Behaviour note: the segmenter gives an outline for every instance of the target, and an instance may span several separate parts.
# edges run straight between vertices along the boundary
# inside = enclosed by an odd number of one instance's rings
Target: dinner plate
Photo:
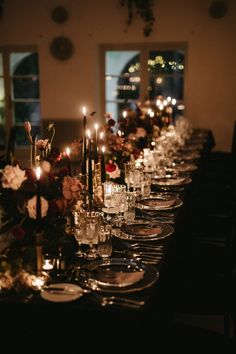
[[[138,219],[132,222],[123,224],[120,229],[113,229],[112,232],[113,235],[118,238],[132,241],[136,241],[140,242],[157,240],[165,238],[173,234],[174,228],[169,224],[156,221],[151,221],[144,219]]]
[[[193,164],[189,164],[185,163],[184,164],[180,164],[176,165],[176,169],[180,172],[192,172],[197,170],[198,169],[197,165]]]
[[[51,284],[46,288],[48,289],[42,289],[41,292],[41,297],[46,300],[54,302],[66,302],[73,301],[80,298],[83,294],[83,289],[79,286],[75,284],[67,283],[54,283],[56,284]]]
[[[182,152],[180,153],[175,156],[175,160],[189,161],[193,160],[201,158],[200,157],[200,156],[199,152],[192,152],[182,153]]]
[[[152,184],[156,185],[169,187],[176,186],[183,186],[188,184],[192,182],[192,179],[189,177],[178,177],[176,178],[164,178],[156,180],[155,179],[153,180],[152,178]]]
[[[162,226],[150,221],[149,223],[142,223],[128,224],[126,223],[121,226],[121,231],[125,233],[130,235],[134,235],[140,237],[152,237],[158,235],[162,233]]]
[[[136,207],[139,209],[144,210],[168,210],[172,208],[175,204],[176,202],[176,198],[171,196],[170,197],[158,196],[149,196],[151,197],[142,198],[136,203]]]
[[[104,260],[96,260],[91,262],[82,269],[80,279],[80,284],[86,288],[97,291],[113,293],[128,293],[140,290],[149,287],[156,282],[159,276],[159,273],[156,268],[148,264],[144,264],[135,260],[123,258],[112,258]]]
[[[171,198],[173,197],[166,197],[161,196],[157,195],[158,196],[153,196],[145,198],[140,199],[136,204],[136,208],[140,210],[151,211],[166,211],[178,208],[183,205],[183,201],[179,198],[177,197]],[[165,198],[166,198],[170,205],[169,207],[167,203],[165,204],[164,205]],[[174,204],[170,203],[172,200],[173,198],[174,200]],[[152,203],[147,203],[150,201],[149,200],[154,202]],[[160,201],[161,203],[163,199],[163,203],[161,205]],[[155,202],[156,200],[156,204]]]

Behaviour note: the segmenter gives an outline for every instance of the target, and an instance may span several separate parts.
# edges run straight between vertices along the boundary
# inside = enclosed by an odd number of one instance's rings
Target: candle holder
[[[43,271],[49,272],[53,271],[55,264],[55,258],[54,256],[47,253],[43,256],[43,258],[42,267]]]
[[[41,274],[43,270],[43,266],[42,268],[43,262],[43,231],[41,230],[37,230],[35,235],[36,253],[36,264],[37,274]]]

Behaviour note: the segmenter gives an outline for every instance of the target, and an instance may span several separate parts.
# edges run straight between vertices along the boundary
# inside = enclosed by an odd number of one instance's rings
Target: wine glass
[[[74,236],[76,240],[78,243],[78,249],[76,253],[75,253],[77,257],[84,257],[84,253],[81,248],[81,247],[83,243],[84,234],[82,224],[83,217],[84,211],[80,210],[75,210],[73,211],[74,221]]]
[[[101,226],[99,235],[98,240],[98,244],[97,251],[100,257],[104,258],[102,259],[110,257],[112,253],[112,241],[111,232],[112,226],[109,224],[102,224]]]
[[[85,254],[85,258],[90,259],[96,259],[98,256],[97,249],[93,246],[98,243],[98,236],[100,232],[101,222],[101,218],[99,212],[93,211],[86,211],[84,214],[85,217],[82,226],[83,229],[85,242],[89,244],[89,249]]]

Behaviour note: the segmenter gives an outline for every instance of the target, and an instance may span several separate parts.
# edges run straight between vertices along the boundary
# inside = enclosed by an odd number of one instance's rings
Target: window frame
[[[2,54],[3,64],[3,70],[4,90],[5,112],[5,123],[6,137],[8,140],[8,135],[11,127],[14,125],[19,126],[23,126],[20,124],[16,124],[14,114],[14,102],[37,102],[41,103],[41,98],[40,86],[39,89],[39,99],[15,99],[12,90],[13,89],[12,85],[12,81],[15,76],[10,74],[10,54],[14,53],[35,52],[39,54],[38,47],[34,45],[4,45],[0,47],[0,53]],[[20,146],[16,145],[15,148],[16,157],[20,159],[25,158],[25,152],[30,148],[27,146]],[[39,125],[42,130],[42,118],[40,115],[40,121]],[[24,75],[24,77],[31,77],[31,75]],[[40,70],[38,75],[40,81]],[[19,77],[18,75],[15,77]]]
[[[148,65],[149,52],[156,50],[164,51],[173,50],[183,50],[185,55],[184,72],[183,77],[184,77],[183,100],[177,102],[185,105],[184,111],[186,115],[186,106],[185,104],[187,96],[187,68],[188,50],[188,46],[187,42],[172,42],[160,43],[157,42],[153,43],[137,43],[115,44],[100,44],[100,53],[101,83],[101,88],[100,103],[101,111],[105,113],[106,101],[106,95],[105,78],[106,76],[105,67],[106,51],[139,51],[140,53],[140,101],[143,105],[146,99],[148,91],[147,89],[149,85],[149,73],[147,69]]]

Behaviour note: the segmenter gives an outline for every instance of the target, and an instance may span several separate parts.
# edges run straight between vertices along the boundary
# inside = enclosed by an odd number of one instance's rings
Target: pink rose
[[[26,207],[28,210],[29,217],[33,219],[36,219],[36,205],[37,199],[36,194],[34,197],[28,200]],[[47,200],[41,196],[40,198],[41,202],[41,216],[44,217],[48,214],[47,213],[49,205]]]
[[[20,169],[18,165],[16,166],[6,165],[3,171],[2,182],[3,189],[4,188],[10,188],[14,190],[18,190],[20,187],[23,181],[27,179],[27,178],[25,175],[25,171]]]
[[[79,180],[74,177],[66,176],[65,176],[63,180],[62,189],[62,193],[64,197],[67,201],[75,201],[79,199],[80,199],[80,193],[82,189],[82,186]]]

